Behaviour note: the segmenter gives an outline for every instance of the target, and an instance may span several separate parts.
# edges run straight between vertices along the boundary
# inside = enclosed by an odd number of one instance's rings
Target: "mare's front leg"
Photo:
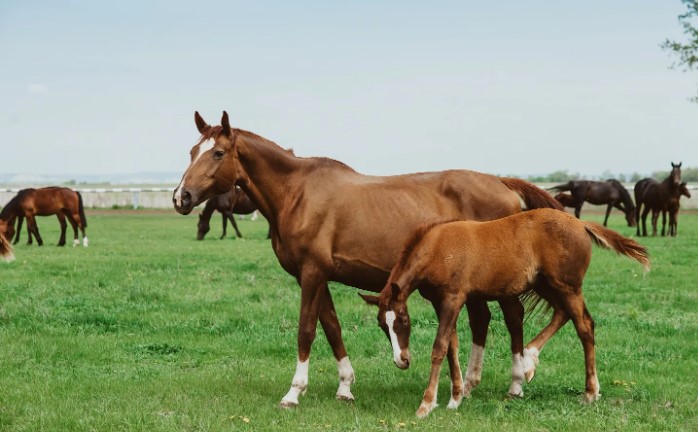
[[[319,318],[324,332],[332,350],[337,363],[339,379],[339,386],[336,395],[337,400],[353,401],[354,397],[351,391],[351,386],[355,380],[354,371],[348,357],[341,334],[341,329],[329,289],[325,289],[320,308]]]
[[[509,389],[508,394],[514,397],[523,397],[523,391],[522,386],[524,379],[523,352],[523,330],[524,308],[518,297],[514,297],[509,299],[498,301],[503,312],[506,325],[511,337],[512,367],[512,382]]]
[[[327,289],[327,278],[315,266],[307,265],[301,271],[299,282],[301,286],[301,300],[298,333],[297,339],[298,347],[297,367],[293,378],[291,387],[280,403],[281,408],[290,408],[298,406],[299,402],[298,397],[306,392],[308,383],[309,358],[312,345],[315,338],[320,309],[324,297],[324,293]]]
[[[74,233],[74,236],[73,247],[78,246],[80,243],[78,237],[78,223],[76,220],[75,216],[70,214],[71,213],[66,213],[66,217],[67,217],[69,223],[70,223]],[[79,219],[79,214],[78,217]]]
[[[417,417],[422,418],[428,415],[437,405],[437,400],[438,384],[441,367],[443,360],[447,353],[451,341],[451,337],[461,309],[464,303],[464,299],[458,296],[446,296],[441,303],[440,310],[439,325],[432,352],[432,366],[428,385],[424,393],[423,399],[416,413]]]
[[[662,225],[661,236],[666,236],[666,216],[667,210],[665,210],[663,209],[661,213],[662,219]]]
[[[28,244],[31,244],[31,235],[33,234],[36,239],[39,246],[43,246],[43,241],[39,233],[37,224],[34,216],[30,214],[27,218],[27,226],[29,234],[29,240]]]
[[[222,213],[221,212],[222,218],[222,234],[220,238],[221,240],[225,238],[227,234],[227,218],[226,214]]]

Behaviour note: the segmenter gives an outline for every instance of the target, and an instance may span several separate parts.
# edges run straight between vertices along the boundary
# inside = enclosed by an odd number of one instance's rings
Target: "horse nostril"
[[[184,206],[188,206],[191,202],[191,195],[188,191],[184,190],[183,190],[181,194],[182,201],[182,205]]]

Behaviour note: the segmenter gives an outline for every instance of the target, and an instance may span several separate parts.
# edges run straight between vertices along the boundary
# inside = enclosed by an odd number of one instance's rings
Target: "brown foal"
[[[569,320],[573,321],[584,349],[586,369],[585,401],[592,402],[601,396],[595,367],[594,323],[586,307],[582,293],[582,282],[590,261],[592,243],[634,259],[649,269],[649,259],[645,248],[633,240],[624,237],[598,224],[579,220],[566,213],[549,209],[537,209],[489,222],[459,221],[424,227],[416,232],[405,248],[399,262],[393,269],[387,284],[379,296],[362,296],[368,303],[379,305],[378,321],[392,343],[395,364],[403,369],[409,366],[410,321],[407,306],[408,296],[417,289],[424,297],[433,298],[440,309],[438,332],[433,346],[431,376],[416,416],[425,417],[435,406],[440,367],[453,334],[458,316],[465,302],[472,297],[494,300],[513,298],[526,294],[538,296],[555,310],[550,324],[523,349],[522,331],[516,334],[521,337],[514,358],[512,375],[520,380],[533,378],[538,354],[552,335]]]

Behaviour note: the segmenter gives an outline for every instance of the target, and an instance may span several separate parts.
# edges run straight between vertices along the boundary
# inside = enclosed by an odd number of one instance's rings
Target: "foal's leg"
[[[648,205],[645,205],[645,207],[642,213],[642,234],[643,236],[647,236],[647,230],[646,223],[647,217],[651,209]]]
[[[484,356],[484,349],[487,336],[487,332],[491,318],[491,314],[486,302],[480,301],[468,300],[466,304],[472,336],[472,345],[465,378],[464,396],[469,398],[472,390],[480,384],[481,380],[482,368]]]
[[[332,349],[337,362],[339,378],[339,386],[335,397],[340,400],[353,401],[354,397],[350,388],[355,380],[354,371],[348,357],[341,334],[341,329],[329,289],[325,289],[320,309],[319,317],[323,330]]]
[[[447,354],[447,358],[449,366],[451,385],[451,398],[448,404],[447,408],[452,409],[456,409],[461,404],[464,393],[463,378],[458,357],[458,351],[459,343],[457,331],[457,323],[456,321],[451,335]],[[437,315],[437,317],[440,321],[441,313],[440,302],[435,299],[431,300],[431,301]]]
[[[548,341],[569,319],[569,318],[563,309],[555,307],[553,315],[549,324],[530,342],[526,346],[523,352],[523,366],[525,379],[529,382],[534,378],[536,368],[539,362],[539,356],[540,352]]]
[[[524,379],[523,352],[523,328],[524,308],[517,296],[511,299],[500,300],[499,303],[504,315],[505,322],[511,338],[512,364],[512,382],[508,392],[510,396],[523,397],[523,391],[522,386]]]
[[[422,418],[428,415],[437,405],[437,398],[438,384],[441,367],[443,360],[447,353],[454,327],[461,309],[464,303],[464,299],[448,297],[442,303],[440,309],[440,316],[438,329],[432,352],[432,364],[429,383],[424,393],[423,399],[416,413],[417,417]]]
[[[65,220],[65,216],[61,213],[60,212],[56,214],[56,215],[58,219],[61,230],[60,238],[59,239],[58,246],[64,246],[66,241],[66,238],[67,224]]]
[[[600,387],[596,371],[595,356],[594,322],[587,309],[582,295],[580,293],[567,296],[563,299],[565,308],[572,319],[584,349],[586,374],[586,382],[584,398],[587,403],[597,401],[600,397]]]
[[[308,383],[308,370],[311,347],[316,335],[317,324],[325,290],[327,290],[327,280],[316,266],[307,266],[302,269],[299,281],[301,288],[301,301],[298,332],[298,348],[297,367],[293,378],[291,387],[280,403],[281,408],[291,408],[299,405],[298,397],[306,392]]]

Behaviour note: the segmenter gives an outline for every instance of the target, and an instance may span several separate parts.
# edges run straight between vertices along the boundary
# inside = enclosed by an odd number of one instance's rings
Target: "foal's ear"
[[[379,302],[379,297],[374,295],[367,295],[359,293],[358,294],[367,304],[372,305],[378,306]]]
[[[229,121],[229,117],[226,111],[223,111],[223,113],[221,121],[222,131],[223,135],[228,136],[230,136],[231,132],[231,129]]]
[[[210,128],[211,126],[207,124],[198,112],[199,111],[195,111],[195,117],[194,115],[196,125],[198,130],[202,134]]]

